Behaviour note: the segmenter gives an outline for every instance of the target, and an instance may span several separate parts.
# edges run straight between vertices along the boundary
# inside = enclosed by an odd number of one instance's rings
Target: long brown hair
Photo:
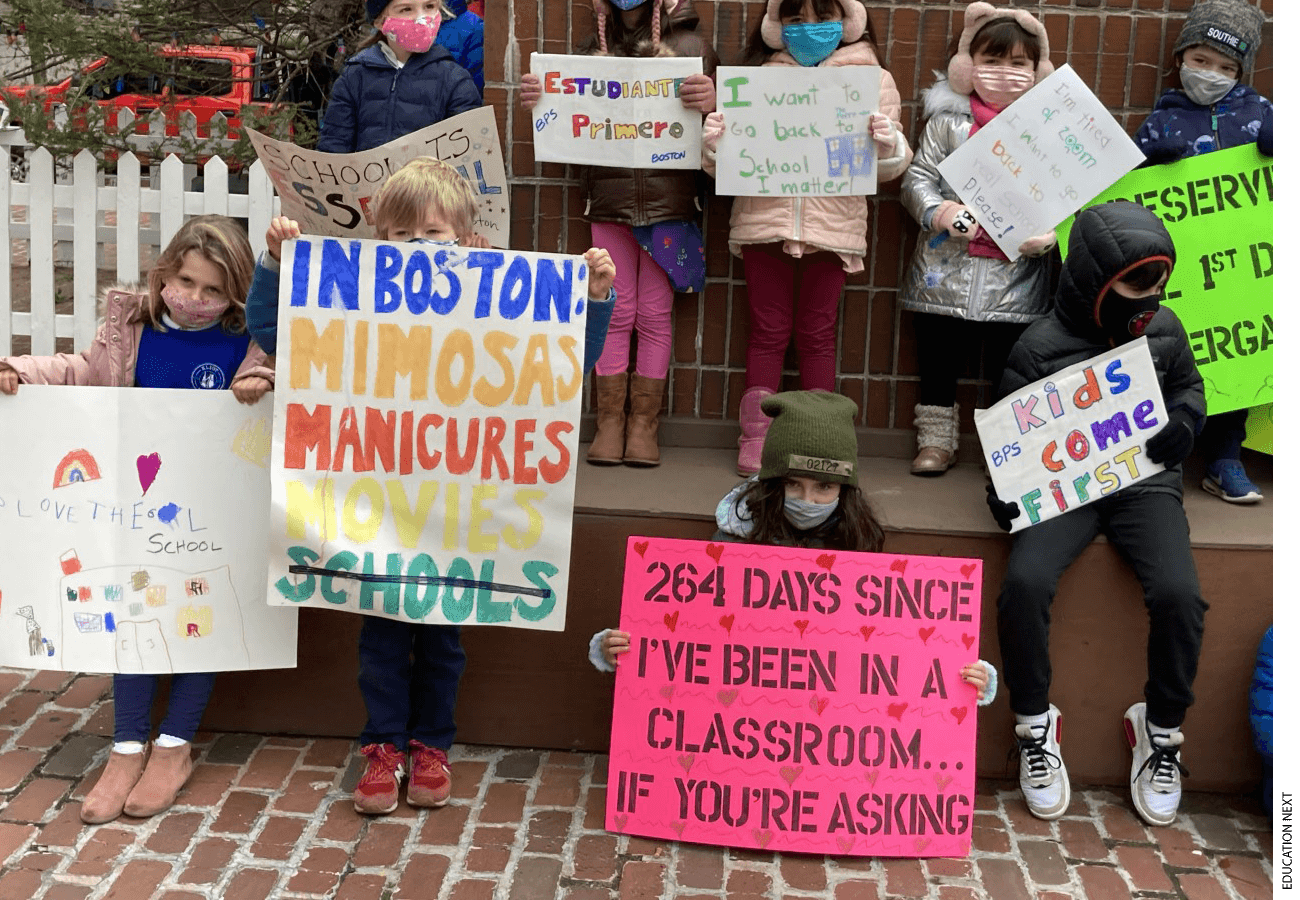
[[[739,509],[748,511],[755,527],[745,540],[749,543],[804,547],[821,545],[835,550],[880,552],[884,541],[884,532],[872,509],[856,485],[842,484],[838,507],[827,521],[816,528],[804,532],[794,528],[784,514],[785,494],[785,477],[775,477],[755,481],[748,485],[735,502]]]
[[[159,257],[147,276],[148,296],[140,311],[140,318],[157,330],[162,330],[162,314],[166,308],[161,296],[162,286],[179,272],[186,254],[194,250],[220,269],[224,276],[223,291],[231,303],[220,319],[223,330],[233,334],[244,333],[246,325],[244,308],[255,265],[251,248],[244,229],[231,217],[208,214],[194,217],[183,224]]]

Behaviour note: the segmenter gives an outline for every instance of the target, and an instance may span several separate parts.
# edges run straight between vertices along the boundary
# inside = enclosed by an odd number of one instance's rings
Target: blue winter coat
[[[484,86],[483,63],[484,23],[481,17],[468,9],[466,0],[444,0],[444,4],[456,17],[444,20],[436,36],[436,44],[447,49],[457,63],[468,71],[482,95]]]
[[[481,106],[481,96],[468,72],[454,61],[445,48],[436,45],[424,53],[412,55],[402,68],[395,68],[377,45],[372,45],[351,57],[335,84],[321,127],[317,149],[327,152],[345,153],[372,149],[449,117]]]
[[[1163,163],[1255,142],[1259,142],[1261,151],[1271,156],[1272,107],[1269,101],[1247,86],[1239,84],[1213,107],[1197,104],[1180,89],[1167,90],[1158,101],[1155,109],[1139,128],[1134,140],[1151,163]]]

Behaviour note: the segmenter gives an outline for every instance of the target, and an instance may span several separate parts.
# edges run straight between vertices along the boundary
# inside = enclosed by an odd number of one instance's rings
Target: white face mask
[[[1180,79],[1185,92],[1193,102],[1203,106],[1211,106],[1225,97],[1237,83],[1236,79],[1213,70],[1192,68],[1185,64],[1180,67]]]
[[[787,496],[784,502],[784,514],[787,520],[796,528],[800,530],[808,530],[816,527],[824,523],[838,507],[839,501],[838,497],[829,503],[821,504],[803,500],[795,497]]]

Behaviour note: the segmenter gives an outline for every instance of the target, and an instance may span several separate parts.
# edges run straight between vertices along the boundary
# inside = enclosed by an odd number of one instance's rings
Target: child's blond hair
[[[432,208],[453,227],[458,240],[467,240],[473,233],[473,223],[478,210],[477,200],[471,185],[456,169],[435,157],[423,156],[409,161],[389,178],[374,197],[374,222],[379,239],[386,240],[393,229],[405,226],[413,230],[421,224]]]
[[[231,303],[220,319],[223,328],[230,333],[242,333],[245,329],[245,304],[254,271],[255,260],[244,228],[233,219],[225,216],[210,214],[197,216],[184,223],[163,251],[148,275],[148,297],[140,312],[140,318],[156,329],[162,330],[162,314],[166,309],[161,293],[164,284],[178,273],[188,252],[195,251],[223,271],[223,293]]]

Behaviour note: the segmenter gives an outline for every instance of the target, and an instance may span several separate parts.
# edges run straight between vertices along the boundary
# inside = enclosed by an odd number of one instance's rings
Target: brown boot
[[[191,744],[188,742],[180,746],[163,748],[154,743],[145,771],[127,799],[124,808],[126,814],[136,817],[149,817],[168,809],[192,773]]]
[[[594,375],[593,380],[597,403],[597,430],[586,457],[588,463],[599,465],[615,465],[623,463],[624,449],[625,405],[627,396],[628,372],[607,375]]]
[[[626,442],[623,458],[625,464],[642,467],[651,467],[659,465],[660,459],[657,437],[660,413],[662,408],[666,379],[655,379],[633,374],[630,391],[630,414],[627,421]]]
[[[139,780],[145,767],[146,751],[133,754],[111,752],[106,766],[99,779],[83,801],[81,811],[81,820],[87,824],[99,824],[114,820],[121,814],[128,797]]]

